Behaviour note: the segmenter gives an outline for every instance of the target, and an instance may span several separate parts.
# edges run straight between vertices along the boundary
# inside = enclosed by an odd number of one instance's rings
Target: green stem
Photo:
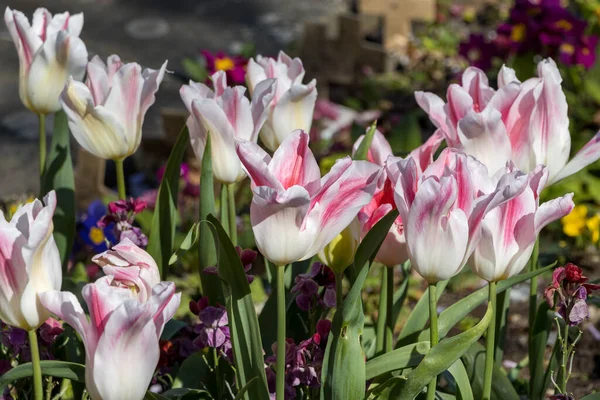
[[[344,276],[343,272],[339,273],[335,272],[336,290],[336,308],[340,308],[342,304],[343,300],[343,280]]]
[[[533,336],[533,329],[535,322],[535,318],[537,311],[537,306],[538,276],[531,277],[530,285],[529,308],[528,320],[529,326],[529,334],[528,338],[529,342],[529,348],[532,348],[531,343]],[[536,270],[538,266],[539,244],[539,237],[535,243],[533,251],[531,256],[530,261],[529,269],[531,272]]]
[[[284,400],[285,392],[285,370],[286,362],[285,358],[286,350],[286,315],[285,292],[285,285],[284,278],[285,266],[278,266],[277,269],[277,343],[276,366],[276,400]]]
[[[558,384],[562,394],[567,394],[567,388],[568,374],[567,367],[569,356],[568,342],[569,340],[569,324],[565,321],[563,334],[562,341],[562,356],[561,369],[559,375],[559,380]]]
[[[387,271],[387,296],[386,319],[385,351],[387,353],[392,351],[393,345],[393,333],[394,329],[393,312],[394,283],[394,267],[386,267]]]
[[[39,124],[39,164],[40,177],[42,177],[44,172],[45,166],[47,148],[46,143],[46,132],[45,125],[46,118],[45,114],[38,114]]]
[[[39,350],[37,337],[35,328],[32,330],[28,331],[28,339],[29,337],[31,356],[33,369],[33,373],[35,400],[43,400],[43,395],[42,374],[41,370]]]
[[[430,348],[433,348],[438,342],[438,328],[437,303],[436,284],[429,284],[429,303],[430,325]],[[427,400],[434,400],[436,391],[437,381],[437,376],[430,381],[428,388],[427,395]]]
[[[221,188],[220,201],[220,208],[221,224],[229,236],[230,234],[229,214],[228,203],[228,192],[227,185],[222,184]]]
[[[126,191],[124,171],[124,160],[115,160],[117,179],[118,195],[120,200],[126,200]]]
[[[483,396],[483,400],[491,400],[491,391],[494,362],[495,338],[495,314],[497,305],[496,286],[496,282],[489,282],[489,303],[491,304],[492,312],[492,317],[487,329],[486,342],[485,370],[484,375]]]
[[[234,184],[227,184],[228,195],[229,215],[229,230],[231,240],[235,247],[237,243],[237,229],[236,208],[235,199]]]
[[[222,378],[220,373],[219,362],[219,358],[218,353],[216,348],[213,348],[213,354],[214,366],[215,378],[216,376],[218,394],[217,398],[220,399],[222,398],[223,389]]]
[[[389,296],[387,283],[388,269],[384,265],[381,269],[381,282],[380,287],[381,289],[379,299],[379,306],[377,322],[376,337],[376,355],[383,354],[386,347],[386,333],[387,311],[386,309],[388,302],[387,300]]]

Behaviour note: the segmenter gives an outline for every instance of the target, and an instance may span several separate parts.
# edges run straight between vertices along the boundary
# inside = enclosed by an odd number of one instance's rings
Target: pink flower
[[[45,292],[39,296],[43,305],[74,328],[79,334],[84,342],[86,353],[86,386],[92,400],[138,400],[143,398],[159,360],[159,339],[167,321],[172,318],[180,303],[180,294],[175,294],[175,285],[171,282],[162,282],[154,286],[147,302],[139,302],[129,289],[112,285],[113,277],[107,276],[85,286],[81,293],[87,304],[90,315],[89,321],[74,293],[57,291]]]
[[[531,255],[536,240],[541,229],[548,224],[568,214],[573,209],[572,193],[539,205],[539,195],[545,184],[549,174],[545,167],[539,166],[527,176],[528,184],[523,192],[510,200],[491,210],[483,219],[481,239],[469,261],[470,266],[477,275],[489,281],[497,281],[507,279],[521,272],[526,265]],[[516,167],[511,162],[503,172],[509,173],[515,171]]]
[[[221,71],[225,72],[227,76],[227,80],[237,85],[245,84],[245,68],[248,61],[247,59],[241,56],[230,56],[221,51],[214,54],[207,50],[202,50],[201,52],[206,61],[206,66],[209,75],[213,75],[216,72]]]
[[[429,114],[431,120],[444,135],[448,145],[474,156],[486,165],[491,175],[503,168],[506,162],[512,160],[523,172],[531,172],[541,163],[549,168],[547,186],[573,174],[600,158],[600,133],[595,135],[569,163],[571,145],[566,99],[561,87],[562,78],[554,61],[548,59],[538,63],[538,76],[521,83],[511,68],[503,67],[498,76],[499,89],[495,90],[489,86],[485,72],[471,66],[462,75],[462,85],[454,84],[449,87],[447,93],[447,103],[432,93],[416,92],[415,97],[420,106]]]
[[[0,319],[9,325],[26,330],[36,329],[50,317],[50,313],[41,304],[38,297],[41,292],[60,289],[62,282],[62,270],[59,252],[53,237],[53,217],[56,206],[56,193],[52,190],[44,199],[45,206],[37,199],[19,208],[10,221],[6,221],[0,210]]]
[[[361,209],[358,215],[361,225],[361,236],[364,237],[373,226],[392,210],[397,208],[394,202],[394,190],[393,183],[389,178],[385,169],[382,169],[385,179],[385,184],[377,190],[371,201]],[[382,244],[375,258],[376,261],[390,267],[403,263],[409,258],[401,215],[397,217]],[[436,133],[424,144],[411,152],[410,157],[414,158],[421,173],[433,160],[433,155],[443,139],[441,135]],[[368,152],[368,160],[385,168],[388,157],[393,156],[391,148],[384,135],[376,131],[370,148]],[[353,146],[353,154],[357,150],[365,135],[362,135]]]
[[[252,103],[244,95],[246,90],[243,86],[227,87],[226,73],[219,71],[212,76],[214,91],[203,84],[190,81],[190,85],[183,85],[180,91],[182,99],[191,115],[187,121],[192,147],[198,159],[202,161],[207,138],[210,133],[213,174],[216,179],[223,183],[234,183],[240,181],[246,176],[236,152],[235,141],[241,139],[257,143],[259,131],[267,118],[268,105],[273,97],[275,88],[275,81],[271,79],[263,81],[255,90]]]
[[[92,261],[99,265],[103,270],[105,274],[113,277],[112,284],[123,287],[127,287],[133,291],[141,302],[146,302],[151,296],[153,287],[161,282],[160,272],[155,261],[148,253],[137,246],[130,239],[126,238],[111,249],[93,257]]]
[[[414,158],[398,159],[390,158],[387,162],[387,172],[395,186],[395,202],[403,222],[409,258],[414,269],[431,284],[448,279],[460,271],[474,250],[480,238],[482,221],[486,214],[496,207],[514,197],[524,190],[526,178],[515,173],[503,175],[496,185],[489,176],[486,167],[474,158],[449,148],[443,151],[439,158],[421,173]]]
[[[31,26],[25,14],[7,7],[5,11],[4,18],[8,30],[18,52],[20,68],[19,75],[19,94],[24,105],[33,112],[40,114],[48,114],[60,110],[59,97],[69,76],[80,81],[84,76],[88,55],[86,47],[79,37],[83,24],[83,13],[71,15],[67,12],[53,15],[44,8],[38,8],[34,13]]]
[[[133,154],[140,145],[145,114],[155,100],[155,96],[166,70],[167,60],[159,70],[146,69],[142,71],[141,66],[136,63],[124,64],[117,55],[113,55],[108,58],[106,65],[97,55],[87,65],[87,78],[85,85],[70,78],[60,97],[63,108],[68,118],[70,130],[77,141],[83,148],[98,157],[104,159],[121,160]]]
[[[260,134],[261,141],[269,150],[274,152],[292,131],[299,129],[310,132],[317,95],[316,83],[314,79],[306,85],[302,83],[305,73],[301,60],[297,58],[293,59],[283,52],[279,52],[277,59],[259,56],[255,59],[249,59],[246,77],[250,91],[255,97],[258,85],[268,79],[277,79],[276,92],[270,104],[268,117]]]
[[[237,152],[251,180],[254,194],[250,210],[250,217],[258,248],[264,256],[277,265],[282,266],[295,261],[311,258],[322,249],[345,228],[351,223],[361,208],[371,200],[381,176],[380,167],[365,161],[353,161],[348,157],[338,160],[329,173],[321,178],[318,164],[308,146],[309,137],[305,132],[298,130],[287,137],[272,158],[257,145],[251,142],[240,141],[237,145]]]

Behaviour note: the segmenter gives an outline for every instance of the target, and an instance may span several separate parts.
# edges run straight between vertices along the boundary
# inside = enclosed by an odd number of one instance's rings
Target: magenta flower
[[[221,51],[213,53],[207,50],[202,50],[201,53],[206,62],[206,67],[209,76],[219,71],[223,71],[226,73],[228,81],[236,85],[243,85],[245,82],[245,78],[246,66],[249,60],[240,55],[230,56]]]
[[[119,200],[108,204],[108,213],[98,222],[97,226],[104,229],[112,224],[115,236],[118,241],[122,241],[126,238],[138,246],[145,248],[148,243],[148,239],[141,229],[134,226],[135,215],[139,214],[147,207],[147,203],[142,200],[131,198],[127,200]]]

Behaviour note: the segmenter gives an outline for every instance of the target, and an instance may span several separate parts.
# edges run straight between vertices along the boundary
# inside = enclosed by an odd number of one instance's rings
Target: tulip
[[[277,86],[275,94],[270,104],[268,118],[260,133],[261,142],[272,152],[276,151],[290,133],[297,129],[309,132],[312,124],[314,110],[317,96],[316,83],[314,79],[307,84],[302,84],[305,73],[301,60],[297,58],[291,59],[285,52],[280,52],[277,59],[258,56],[256,60],[250,59],[247,66],[246,80],[253,96],[260,82],[272,78],[277,79]]]
[[[477,275],[486,280],[492,282],[507,279],[521,272],[526,265],[532,253],[538,234],[544,226],[570,213],[574,206],[572,199],[572,193],[539,205],[539,196],[548,178],[548,171],[546,167],[539,166],[527,176],[528,184],[522,193],[492,210],[483,218],[481,230],[481,239],[469,261],[469,265]],[[509,164],[506,169],[507,174],[516,170],[514,164]]]
[[[569,122],[566,98],[561,88],[562,79],[554,61],[547,59],[538,63],[538,76],[521,83],[512,69],[503,66],[498,76],[499,87],[497,91],[490,87],[485,72],[471,66],[463,73],[462,85],[451,84],[447,92],[447,103],[433,93],[415,92],[417,103],[428,113],[433,123],[441,131],[449,145],[475,157],[486,165],[491,175],[504,168],[507,161],[512,160],[518,168],[527,173],[533,171],[539,163],[547,166],[549,175],[546,185],[550,185],[575,173],[600,158],[600,132],[595,135],[569,163],[571,143],[568,127]]]
[[[38,295],[43,292],[60,289],[62,281],[62,270],[59,252],[53,237],[53,224],[52,220],[56,205],[56,193],[52,190],[44,199],[45,206],[37,199],[19,208],[9,222],[0,210],[0,318],[9,325],[30,331],[35,330],[49,318],[50,314],[39,301]]]
[[[141,141],[143,120],[148,108],[155,102],[155,95],[164,76],[167,64],[166,60],[159,70],[146,69],[142,72],[141,66],[136,63],[123,64],[118,56],[114,55],[108,57],[107,65],[96,55],[87,65],[87,78],[86,84],[69,79],[60,97],[63,108],[67,116],[70,129],[77,142],[86,150],[99,158],[120,161],[133,154],[139,146]]]
[[[92,261],[99,265],[103,270],[105,274],[113,277],[112,284],[122,287],[126,287],[133,291],[137,296],[140,302],[147,302],[151,296],[153,287],[161,282],[160,272],[156,263],[152,257],[145,251],[136,245],[130,239],[125,238],[118,244],[106,251],[93,257]]]
[[[25,14],[7,7],[4,17],[7,28],[18,52],[20,68],[19,79],[19,91],[21,100],[28,109],[38,114],[46,114],[55,112],[60,109],[59,97],[69,76],[79,80],[83,78],[88,57],[87,50],[82,40],[78,38],[83,26],[83,13],[71,15],[67,12],[54,15],[44,8],[38,8],[34,13],[31,26]]]
[[[82,291],[82,295],[87,304],[90,315],[89,322],[74,293],[56,291],[46,292],[40,295],[41,302],[51,311],[73,327],[80,335],[84,343],[86,351],[86,386],[92,400],[142,400],[151,381],[160,356],[159,339],[167,321],[172,318],[180,303],[180,294],[175,294],[175,285],[171,282],[162,282],[152,287],[152,293],[147,302],[139,302],[137,298],[129,289],[112,285],[113,276],[99,278],[94,284],[87,284]]]
[[[226,75],[224,71],[219,71],[212,75],[214,91],[203,84],[190,81],[189,85],[183,85],[180,91],[182,99],[190,113],[187,121],[192,147],[198,159],[202,161],[208,133],[210,136],[213,174],[218,181],[228,184],[237,182],[247,177],[236,153],[235,141],[240,139],[256,143],[258,139],[258,134],[267,117],[268,106],[274,96],[275,86],[275,80],[269,79],[262,82],[257,86],[251,103],[244,95],[246,89],[241,86],[227,87]]]
[[[342,274],[347,267],[353,262],[356,251],[360,242],[361,226],[358,219],[354,219],[349,225],[318,253],[318,256],[321,261],[330,268],[338,275]]]
[[[298,130],[287,137],[272,158],[254,142],[240,141],[237,145],[237,152],[252,181],[254,195],[250,210],[250,217],[258,248],[265,257],[277,265],[285,265],[292,262],[311,258],[321,250],[352,222],[361,208],[371,200],[380,176],[380,168],[374,164],[366,161],[353,161],[348,157],[338,160],[329,173],[321,178],[318,164],[308,146],[309,137],[305,132]]]

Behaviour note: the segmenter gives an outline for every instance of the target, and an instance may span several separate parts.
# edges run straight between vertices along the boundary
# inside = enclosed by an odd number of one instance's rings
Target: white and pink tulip
[[[237,147],[238,155],[251,179],[254,194],[250,209],[250,217],[258,248],[264,256],[275,264],[281,266],[296,261],[311,258],[321,250],[351,223],[362,207],[369,203],[380,181],[381,175],[381,167],[367,161],[353,161],[348,157],[338,160],[329,173],[321,178],[318,164],[308,146],[309,138],[305,132],[298,130],[290,134],[274,154],[272,158],[255,143],[239,141]]]

